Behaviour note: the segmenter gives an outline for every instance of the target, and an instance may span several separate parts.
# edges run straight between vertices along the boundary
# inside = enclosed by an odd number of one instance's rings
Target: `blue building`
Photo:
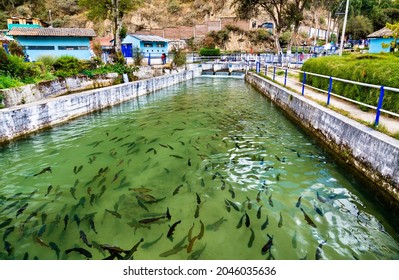
[[[122,52],[125,58],[129,58],[133,57],[133,53],[137,48],[147,59],[150,55],[151,58],[160,58],[163,53],[168,54],[168,44],[169,40],[166,39],[159,36],[149,35],[144,35],[128,34],[122,42]]]
[[[30,56],[31,60],[34,61],[42,55],[50,55],[58,57],[64,55],[70,55],[80,59],[90,59],[92,55],[90,48],[90,40],[97,35],[92,29],[72,28],[27,28],[13,27],[7,34],[17,40],[24,49],[26,54]]]
[[[390,47],[387,48],[383,48],[382,45],[384,43],[389,45],[393,40],[392,34],[391,30],[385,27],[367,36],[370,42],[369,45],[369,53],[373,53],[390,52]]]

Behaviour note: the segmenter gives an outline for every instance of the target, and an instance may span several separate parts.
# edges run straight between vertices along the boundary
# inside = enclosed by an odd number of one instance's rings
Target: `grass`
[[[399,132],[393,133],[388,130],[385,126],[381,125],[375,126],[374,123],[371,123],[355,117],[349,112],[339,108],[331,105],[327,105],[326,102],[317,99],[305,94],[306,98],[313,101],[326,108],[328,108],[340,114],[358,122],[371,128],[382,133],[399,140]],[[260,73],[256,75],[258,75],[262,77],[279,85],[284,87],[283,83],[281,83],[275,80],[268,76],[266,76],[262,73]],[[301,95],[301,93],[297,90],[293,88],[287,86],[284,88],[286,88],[294,93]]]
[[[338,56],[332,56],[308,59],[303,65],[301,70],[314,73],[370,84],[377,85],[383,85],[387,87],[399,88],[399,71],[397,66],[399,62],[399,58],[391,54],[352,54],[340,57]],[[379,89],[373,88],[336,81],[334,81],[332,91],[337,92],[350,99],[375,106],[377,105],[379,94]],[[394,112],[399,113],[399,96],[397,93],[386,91],[384,99],[384,109]],[[329,79],[308,75],[306,83],[315,87],[327,90],[329,83]]]

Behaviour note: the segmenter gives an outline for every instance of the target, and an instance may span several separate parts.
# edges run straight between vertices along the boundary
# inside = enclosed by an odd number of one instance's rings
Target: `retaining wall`
[[[354,167],[378,186],[385,190],[399,202],[399,141],[375,130],[337,113],[297,94],[292,92],[287,89],[259,76],[249,72],[246,76],[246,80],[267,96],[293,118],[314,135],[320,139],[339,156],[347,163]]]
[[[109,73],[111,74],[97,75],[93,78],[83,75],[67,78],[59,78],[54,80],[41,82],[37,84],[33,84],[14,88],[0,90],[4,97],[4,103],[5,107],[11,107],[23,104],[25,104],[63,95],[67,93],[103,87],[112,85],[119,75],[115,73]]]
[[[89,113],[98,110],[129,100],[138,96],[146,94],[162,88],[192,79],[198,74],[198,71],[191,70],[181,72],[176,74],[161,76],[145,80],[141,80],[114,86],[92,90],[74,94],[58,97],[23,105],[2,109],[0,111],[0,142],[7,141],[20,136],[26,135],[33,132]]]

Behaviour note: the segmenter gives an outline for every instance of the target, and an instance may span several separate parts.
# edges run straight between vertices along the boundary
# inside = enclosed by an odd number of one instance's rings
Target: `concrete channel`
[[[245,77],[246,81],[255,87],[281,108],[292,118],[339,156],[343,162],[351,166],[380,188],[390,197],[399,203],[399,141],[337,113],[255,74],[248,72]],[[167,75],[79,93],[53,98],[0,110],[0,143],[9,141],[13,139],[69,120],[131,99],[154,91],[163,88],[189,80],[201,75],[202,66],[195,64],[190,69],[176,74]]]

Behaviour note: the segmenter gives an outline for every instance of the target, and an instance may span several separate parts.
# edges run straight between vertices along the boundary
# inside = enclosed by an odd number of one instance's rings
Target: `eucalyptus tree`
[[[116,52],[121,52],[121,39],[122,21],[123,17],[126,13],[137,9],[143,4],[144,0],[98,0],[94,2],[91,0],[78,0],[79,5],[87,9],[87,17],[91,20],[95,20],[99,21],[103,20],[108,19],[112,20],[113,26],[114,43],[114,47]]]
[[[291,32],[292,35],[287,45],[287,52],[290,53],[294,38],[297,36],[299,27],[304,17],[305,10],[309,9],[313,0],[233,0],[232,6],[235,8],[237,16],[242,19],[249,19],[257,16],[262,11],[266,13],[271,18],[274,23],[273,36],[275,45],[277,52],[281,52],[282,50],[280,43],[280,38],[284,32]]]

